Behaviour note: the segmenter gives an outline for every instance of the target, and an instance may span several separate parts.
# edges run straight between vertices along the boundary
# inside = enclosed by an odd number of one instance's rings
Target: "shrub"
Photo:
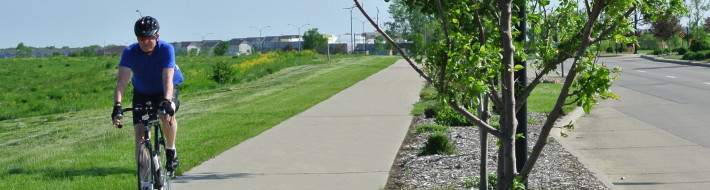
[[[678,47],[680,48],[676,48],[675,51],[676,53],[677,51],[678,55],[683,55],[689,50],[685,47]]]
[[[432,124],[424,124],[415,128],[415,133],[433,132],[446,132],[450,130],[450,127],[442,125]]]
[[[448,137],[440,132],[436,132],[429,135],[428,139],[421,151],[419,155],[432,155],[436,154],[443,155],[448,155],[457,154],[457,150],[455,148],[453,143],[449,141]]]
[[[689,50],[692,51],[697,52],[710,49],[710,46],[706,40],[695,40],[690,46]]]
[[[436,122],[444,125],[457,126],[471,126],[472,122],[455,110],[449,106],[446,106],[439,111],[438,111],[436,116],[435,119]],[[477,112],[473,112],[471,113],[475,113]]]
[[[710,59],[710,50],[704,50],[706,51],[694,52],[689,52],[685,53],[681,59],[686,60],[703,60]]]
[[[684,54],[681,59],[684,60],[695,60],[696,53],[694,52],[688,52]]]
[[[614,52],[614,48],[612,47],[607,47],[606,50],[607,53],[613,53]]]
[[[212,74],[211,78],[216,82],[221,84],[230,82],[229,83],[233,82],[236,76],[236,74],[235,70],[230,67],[226,62],[222,61],[218,61],[216,65],[212,66]]]
[[[424,114],[426,118],[433,118],[437,116],[439,114],[437,114],[442,108],[438,104],[433,106],[425,108],[424,110]]]
[[[290,51],[294,51],[296,49],[292,46],[294,45],[288,44],[286,45],[282,48],[282,51],[286,52]]]
[[[663,51],[659,49],[657,49],[653,51],[652,54],[655,55],[659,55],[663,54]]]

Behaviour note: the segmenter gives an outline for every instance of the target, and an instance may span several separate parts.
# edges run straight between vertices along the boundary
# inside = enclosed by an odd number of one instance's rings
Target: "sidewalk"
[[[188,171],[174,180],[172,185],[176,189],[377,189],[384,187],[392,164],[398,150],[405,136],[412,118],[410,114],[413,105],[418,99],[418,94],[424,81],[405,61],[401,60],[379,72],[307,110],[240,144]]]

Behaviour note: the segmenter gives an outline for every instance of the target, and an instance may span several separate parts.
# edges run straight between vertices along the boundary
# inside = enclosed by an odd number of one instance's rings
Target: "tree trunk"
[[[479,173],[480,177],[479,186],[478,188],[484,190],[488,190],[487,163],[488,146],[487,148],[488,141],[488,135],[485,130],[479,129],[480,141],[481,152],[480,153],[480,169]],[[489,100],[488,95],[479,95],[479,103],[478,108],[479,116],[485,123],[490,123]]]
[[[512,30],[512,0],[498,0],[501,11],[500,29],[501,43],[501,47],[503,48],[502,63],[504,70],[502,75],[504,104],[500,122],[503,135],[502,142],[502,147],[498,150],[503,152],[503,163],[499,163],[499,169],[498,180],[498,189],[510,189],[516,174],[515,151],[515,133],[517,125],[516,115],[514,78],[513,71],[515,70],[514,65],[514,59],[515,46],[513,45]]]

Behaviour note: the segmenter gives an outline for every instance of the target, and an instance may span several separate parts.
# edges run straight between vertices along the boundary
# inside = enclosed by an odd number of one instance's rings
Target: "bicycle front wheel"
[[[153,188],[153,181],[152,166],[152,162],[150,148],[150,144],[147,142],[141,142],[139,148],[137,164],[138,188],[140,190],[148,190]]]
[[[157,151],[158,161],[158,165],[160,168],[158,174],[159,179],[158,182],[162,182],[162,186],[161,184],[163,190],[170,190],[171,188],[171,180],[173,176],[173,172],[168,172],[166,168],[164,168],[162,163],[167,163],[165,144],[164,138],[158,138],[160,139],[157,143],[156,149],[158,152]]]

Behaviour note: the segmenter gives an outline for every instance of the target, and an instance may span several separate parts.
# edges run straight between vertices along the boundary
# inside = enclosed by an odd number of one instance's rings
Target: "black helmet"
[[[150,16],[145,16],[137,20],[134,26],[134,31],[136,36],[139,37],[151,37],[155,38],[159,30],[159,26],[158,21],[154,18]]]

